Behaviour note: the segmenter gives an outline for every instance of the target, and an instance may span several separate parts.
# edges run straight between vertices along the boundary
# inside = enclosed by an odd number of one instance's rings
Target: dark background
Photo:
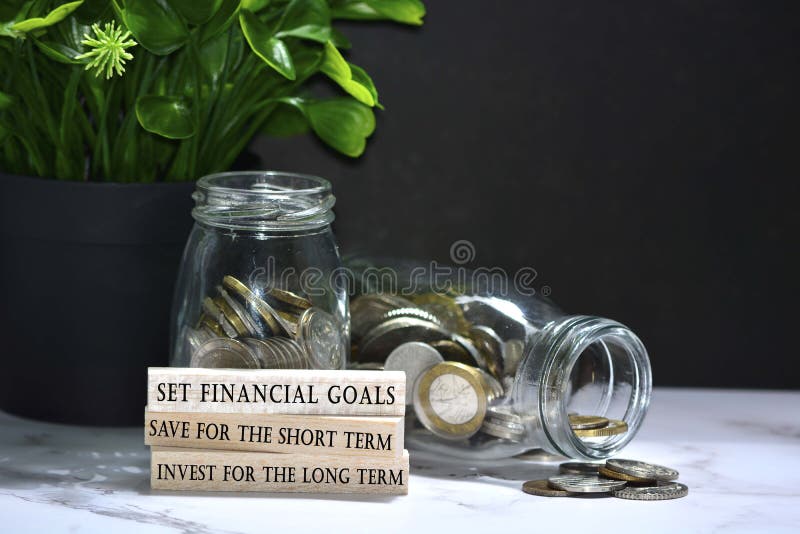
[[[343,25],[354,46],[349,59],[370,71],[386,107],[364,157],[354,162],[338,157],[310,137],[256,143],[264,168],[312,172],[332,179],[338,200],[335,229],[343,249],[447,261],[451,243],[464,238],[474,244],[478,254],[471,266],[535,267],[539,286],[550,286],[553,299],[568,311],[612,317],[632,327],[649,347],[656,385],[798,388],[800,366],[794,342],[798,288],[798,128],[800,3],[764,1],[597,2],[429,1],[425,27],[417,30],[391,25]]]

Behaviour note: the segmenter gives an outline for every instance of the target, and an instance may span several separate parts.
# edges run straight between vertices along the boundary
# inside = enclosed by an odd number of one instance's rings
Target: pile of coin
[[[570,426],[576,436],[584,439],[601,438],[617,435],[627,432],[628,426],[625,421],[613,419],[609,419],[601,416],[591,415],[568,414]]]
[[[468,318],[469,311],[458,304],[453,296],[436,293],[424,293],[405,297],[388,294],[364,294],[351,301],[352,367],[405,371],[407,379],[407,404],[412,405],[418,419],[428,431],[444,439],[461,440],[480,434],[512,441],[521,441],[524,436],[523,420],[508,403],[514,381],[513,377],[522,358],[524,346],[524,331],[523,327],[504,329],[505,341],[489,324],[481,324],[481,315],[475,312]]]
[[[215,288],[215,294],[204,297],[196,327],[183,329],[183,338],[189,350],[191,367],[221,368],[295,368],[340,369],[344,360],[345,348],[344,328],[334,316],[319,308],[313,306],[309,299],[286,290],[271,288],[259,291],[245,284],[235,277],[228,275]]]
[[[589,494],[604,494],[627,500],[667,500],[685,497],[688,493],[688,487],[676,481],[679,475],[678,471],[667,467],[634,460],[622,459],[611,459],[603,463],[566,462],[559,466],[560,475],[541,480],[533,480],[525,482],[522,487],[523,492],[534,495],[553,497],[571,497]]]

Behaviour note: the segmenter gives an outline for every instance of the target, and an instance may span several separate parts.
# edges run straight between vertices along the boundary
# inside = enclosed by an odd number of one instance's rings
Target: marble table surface
[[[672,466],[681,472],[681,481],[690,486],[690,496],[676,501],[648,502],[626,501],[610,497],[548,498],[530,496],[519,491],[522,481],[554,475],[557,462],[542,455],[531,460],[511,460],[492,465],[449,465],[413,457],[409,496],[402,497],[306,496],[269,494],[219,494],[155,492],[149,489],[149,457],[141,428],[91,428],[35,422],[0,413],[0,532],[183,532],[188,533],[281,532],[284,527],[294,532],[479,532],[628,532],[693,531],[800,532],[800,392],[773,392],[671,389],[656,389],[649,414],[639,435],[624,452],[624,456]]]

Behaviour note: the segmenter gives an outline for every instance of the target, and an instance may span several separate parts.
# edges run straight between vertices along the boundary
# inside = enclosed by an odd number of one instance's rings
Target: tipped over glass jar
[[[342,263],[330,225],[334,217],[331,211],[335,201],[330,184],[322,178],[291,173],[254,171],[213,174],[199,179],[193,198],[196,203],[192,213],[195,223],[184,252],[173,305],[171,366],[248,368],[344,369],[347,363],[349,340],[347,288],[335,286],[335,275]]]
[[[499,459],[538,449],[576,459],[596,460],[608,458],[629,443],[640,427],[648,407],[652,388],[650,364],[645,346],[629,328],[613,320],[590,316],[565,314],[548,299],[510,287],[509,279],[485,276],[457,267],[447,276],[426,277],[425,265],[359,259],[348,262],[356,282],[357,293],[351,301],[352,368],[404,370],[407,378],[407,419],[405,440],[409,448],[429,451],[445,457],[476,459]],[[380,287],[393,279],[392,288]]]

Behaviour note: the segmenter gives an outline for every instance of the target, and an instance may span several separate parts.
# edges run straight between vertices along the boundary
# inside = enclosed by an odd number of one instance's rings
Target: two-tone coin
[[[579,415],[569,415],[570,427],[574,430],[583,430],[601,428],[607,426],[609,422],[609,419],[600,416],[588,415]]]
[[[341,369],[345,360],[346,348],[343,330],[335,317],[321,309],[312,307],[306,310],[299,319],[297,341],[309,358],[309,366],[314,369]]]
[[[425,342],[430,342],[450,338],[450,334],[436,323],[412,317],[398,317],[381,323],[370,331],[360,342],[359,361],[383,361],[397,346],[410,340]]]
[[[513,442],[519,442],[523,440],[525,433],[525,428],[521,417],[514,412],[509,406],[496,406],[488,408],[482,425],[480,429],[483,433]]]
[[[503,341],[491,328],[479,325],[471,327],[468,333],[471,341],[483,357],[483,368],[496,378],[501,379],[505,375],[503,356]]]
[[[607,437],[622,434],[628,431],[628,426],[625,421],[619,420],[609,419],[607,425],[603,427],[586,429],[574,429],[573,431],[576,436],[582,438],[596,438]]]

